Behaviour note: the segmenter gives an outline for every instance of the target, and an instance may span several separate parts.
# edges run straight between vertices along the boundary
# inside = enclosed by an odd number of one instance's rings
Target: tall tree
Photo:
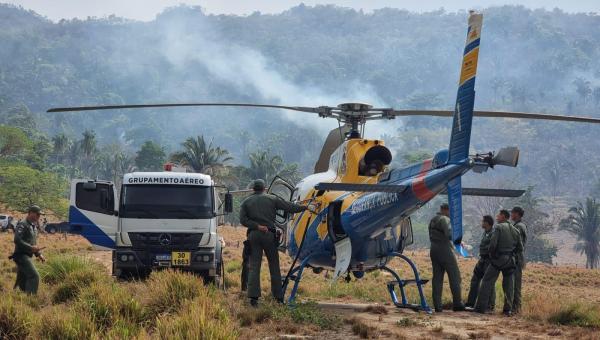
[[[587,198],[585,204],[578,202],[576,206],[569,208],[570,216],[560,221],[560,228],[569,232],[577,237],[577,242],[573,248],[586,256],[586,268],[598,268],[600,263],[600,203],[592,198]]]
[[[25,133],[20,128],[9,126],[4,125],[0,125],[0,157],[6,158],[13,157],[18,157],[22,156],[25,151],[31,146],[31,142]]]
[[[298,182],[300,175],[296,164],[286,164],[280,156],[276,155],[272,155],[267,151],[257,151],[249,155],[250,166],[247,170],[248,177],[251,179],[263,179],[267,181],[267,183],[271,182],[275,176],[280,176],[293,182]]]
[[[137,152],[136,154],[135,163],[138,169],[142,171],[160,171],[166,159],[166,155],[163,147],[160,145],[151,141],[145,141]]]
[[[192,170],[199,173],[205,173],[213,175],[217,174],[225,165],[225,164],[233,159],[227,150],[213,145],[213,141],[206,143],[204,136],[200,135],[195,138],[191,137],[188,138],[182,143],[183,151],[177,152],[171,155],[171,161],[175,162]]]
[[[25,211],[27,207],[33,204],[37,204],[43,208],[47,208],[54,212],[57,216],[62,217],[66,214],[68,203],[64,197],[67,189],[67,183],[52,173],[39,171],[23,165],[18,165],[14,166],[6,166],[0,168],[1,177],[0,182],[0,196],[3,202],[10,208],[22,211]]]
[[[70,141],[68,137],[63,133],[61,133],[56,135],[52,138],[53,148],[53,152],[55,159],[55,163],[61,163],[64,159],[65,154],[69,147]]]
[[[81,170],[89,176],[93,172],[94,160],[96,156],[97,146],[96,135],[93,130],[85,130],[82,134],[82,138],[79,142],[79,146],[78,151],[82,152],[82,158],[80,162],[81,166]]]

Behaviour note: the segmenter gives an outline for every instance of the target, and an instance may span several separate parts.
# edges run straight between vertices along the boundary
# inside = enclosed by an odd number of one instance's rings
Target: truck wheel
[[[47,230],[47,232],[51,234],[55,234],[57,230],[56,227],[52,226],[53,227],[49,227]]]

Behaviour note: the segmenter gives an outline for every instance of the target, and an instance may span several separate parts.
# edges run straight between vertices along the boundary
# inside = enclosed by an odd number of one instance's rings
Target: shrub
[[[562,308],[557,312],[551,315],[548,319],[549,322],[564,325],[569,325],[587,327],[600,327],[600,312],[598,309],[591,306],[584,306],[578,303],[574,303]]]
[[[103,280],[97,273],[87,270],[75,271],[67,274],[63,282],[60,282],[52,295],[52,303],[61,303],[69,301],[75,298],[83,288],[88,287],[92,284]]]
[[[49,258],[45,263],[39,266],[39,271],[42,281],[48,284],[57,284],[65,281],[70,274],[75,273],[86,273],[88,277],[96,277],[94,278],[106,277],[106,268],[100,264],[85,257],[69,255],[58,255]]]
[[[145,317],[145,312],[143,306],[129,294],[116,284],[104,283],[94,283],[88,288],[82,290],[76,305],[77,310],[89,316],[98,331],[104,332],[113,328],[117,333],[130,337],[138,333]]]
[[[22,302],[15,299],[11,296],[6,296],[4,293],[0,302],[0,339],[22,339],[27,338],[30,334],[31,327],[34,322],[33,316],[31,310],[25,306]]]
[[[350,324],[351,324],[351,328],[353,333],[361,338],[375,338],[378,336],[376,328],[365,323],[361,320],[356,318],[349,319],[345,321]]]
[[[209,288],[205,287],[201,279],[191,274],[173,271],[169,271],[153,272],[150,277],[147,283],[148,289],[148,318],[154,318],[162,314],[176,312],[186,300],[191,300],[201,295],[205,295],[213,291]]]
[[[266,301],[258,307],[260,308],[246,308],[239,313],[238,317],[242,326],[248,326],[254,323],[261,323],[267,320],[290,321],[297,323],[315,325],[322,329],[332,329],[339,325],[341,321],[338,317],[324,312],[313,302],[301,303],[290,306],[283,305],[272,301]]]
[[[159,339],[234,339],[238,337],[238,331],[231,323],[226,310],[217,302],[222,299],[211,299],[208,295],[204,295],[186,303],[176,315],[165,318],[159,318],[157,321],[157,329],[155,337]]]
[[[43,318],[43,322],[40,322],[37,331],[38,338],[42,338],[52,340],[70,340],[91,339],[97,337],[94,324],[86,315],[79,314],[71,310],[64,312],[58,309],[54,309]]]

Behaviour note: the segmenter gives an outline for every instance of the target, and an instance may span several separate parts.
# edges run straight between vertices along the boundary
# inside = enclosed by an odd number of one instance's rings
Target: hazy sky
[[[27,9],[31,9],[53,20],[76,17],[83,18],[90,16],[103,17],[113,14],[123,17],[140,20],[151,20],[166,7],[174,6],[179,4],[200,5],[209,13],[220,13],[245,15],[257,11],[264,13],[277,13],[303,2],[307,5],[324,4],[332,4],[360,9],[369,10],[386,7],[402,8],[417,12],[435,10],[443,7],[450,12],[461,9],[475,9],[497,5],[510,4],[520,4],[532,8],[541,8],[552,9],[557,7],[568,12],[600,12],[600,0],[468,0],[421,0],[417,1],[393,0],[308,0],[301,1],[295,0],[94,0],[0,0],[0,2],[6,2],[22,6]]]

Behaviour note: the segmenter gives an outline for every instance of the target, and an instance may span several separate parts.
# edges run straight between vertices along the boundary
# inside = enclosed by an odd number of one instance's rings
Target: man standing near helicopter
[[[250,248],[250,253],[248,283],[248,295],[251,306],[256,307],[261,294],[260,283],[260,270],[263,252],[263,250],[268,260],[271,279],[271,289],[273,297],[279,302],[283,303],[283,296],[281,275],[279,262],[278,245],[275,226],[276,210],[282,210],[289,213],[297,213],[306,210],[307,206],[299,205],[285,201],[276,196],[264,193],[265,187],[265,181],[258,179],[253,182],[253,187],[254,193],[244,200],[240,209],[240,223],[248,228],[247,236]]]
[[[453,311],[463,311],[465,308],[461,300],[461,278],[459,268],[452,247],[450,227],[449,204],[445,203],[440,206],[440,210],[434,218],[430,221],[429,228],[429,236],[431,243],[430,252],[430,256],[432,263],[433,274],[432,281],[432,296],[434,307],[436,312],[442,312],[442,294],[444,274],[447,272],[453,299]]]

